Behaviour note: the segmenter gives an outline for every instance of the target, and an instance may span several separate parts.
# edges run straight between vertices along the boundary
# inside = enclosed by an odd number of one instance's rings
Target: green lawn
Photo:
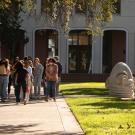
[[[105,87],[105,84],[104,83],[100,83],[92,82],[91,83],[87,82],[88,83],[73,83],[61,84],[60,87],[61,92],[65,95],[103,95],[108,93],[108,91]]]
[[[105,83],[74,83],[72,84],[61,84],[60,88],[61,88],[62,93],[67,94],[85,94],[94,94],[98,93],[98,97],[74,98],[67,98],[66,100],[71,109],[78,120],[82,128],[86,134],[87,135],[135,135],[135,101],[122,101],[121,99],[113,97],[109,97],[103,96],[103,93],[109,91],[105,89],[104,84]],[[99,92],[94,92],[94,90],[98,91]],[[87,90],[87,91],[86,93],[85,90]],[[88,92],[88,91],[91,91],[92,92]]]

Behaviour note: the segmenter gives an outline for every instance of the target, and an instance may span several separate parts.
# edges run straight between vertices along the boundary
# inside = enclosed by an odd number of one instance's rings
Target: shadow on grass
[[[133,100],[127,101],[123,101],[119,98],[114,98],[116,97],[112,98],[114,97],[101,97],[105,99],[104,100],[99,102],[90,103],[80,104],[80,106],[93,106],[100,109],[108,109],[112,108],[121,109],[135,109],[135,101]]]
[[[65,95],[108,95],[108,89],[104,88],[75,88],[77,89],[73,89],[61,90],[61,92]]]

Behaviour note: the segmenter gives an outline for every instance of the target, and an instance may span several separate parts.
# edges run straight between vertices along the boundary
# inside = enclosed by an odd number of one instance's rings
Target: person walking
[[[32,80],[33,76],[32,71],[32,66],[31,68],[30,63],[28,57],[24,57],[24,67],[28,72],[29,75],[27,79],[26,93],[25,96],[25,104],[29,102],[30,94],[33,94],[31,93],[32,91]]]
[[[58,79],[56,83],[56,92],[57,96],[60,90],[59,89],[59,85],[61,81],[61,80],[62,66],[60,62],[59,63],[59,58],[60,57],[56,56],[54,58],[56,61],[57,67],[58,65]]]
[[[43,66],[40,62],[39,58],[35,58],[34,63],[33,74],[34,78],[33,82],[34,88],[34,98],[36,99],[40,99],[41,84],[42,80],[43,71],[44,67]]]
[[[12,83],[13,85],[13,73],[14,73],[13,69],[13,65],[11,63],[9,64],[10,70],[9,76],[8,87],[8,99],[10,99],[11,89]]]
[[[46,74],[46,79],[45,77],[47,85],[46,94],[45,100],[48,101],[49,96],[51,99],[52,97],[55,102],[56,100],[56,83],[58,79],[58,67],[54,58],[49,58],[46,66],[46,72],[45,70]]]
[[[16,63],[16,70],[14,74],[15,78],[15,90],[16,102],[17,104],[20,103],[20,92],[22,87],[23,93],[24,104],[26,104],[25,96],[28,83],[29,78],[29,74],[27,70],[25,68],[24,70],[23,63],[19,61],[19,62]]]
[[[44,95],[46,95],[46,90],[47,92],[46,87],[46,66],[48,62],[49,57],[48,59],[47,57],[44,63],[44,69],[42,79],[43,79],[43,83]]]
[[[31,66],[32,71],[32,75],[30,77],[31,81],[29,82],[31,82],[30,91],[30,99],[33,99],[33,62],[30,58],[28,61],[30,68]]]
[[[4,102],[6,101],[7,97],[8,93],[7,95],[8,87],[9,77],[10,71],[9,60],[5,58],[1,60],[0,61],[0,93],[1,101]]]

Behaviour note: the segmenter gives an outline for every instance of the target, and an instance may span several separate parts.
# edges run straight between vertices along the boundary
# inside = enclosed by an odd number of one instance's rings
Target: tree
[[[90,34],[95,35],[101,33],[101,27],[107,22],[111,21],[112,19],[112,15],[115,11],[114,2],[115,4],[117,0],[42,0],[43,8],[43,10],[46,14],[51,20],[53,22],[57,22],[64,30],[66,33],[69,29],[69,24],[72,14],[75,9],[79,11],[82,15],[85,15],[88,28],[89,28]],[[20,12],[28,10],[26,11],[30,12],[33,9],[35,4],[33,0],[0,0],[0,41],[5,45],[9,46],[11,51],[11,57],[13,57],[15,50],[16,44],[18,37],[21,25],[20,26],[21,22]],[[23,35],[22,37],[25,43],[27,41],[25,38],[24,34],[22,34]]]
[[[23,11],[24,1],[22,0],[1,0],[0,3],[0,40],[2,44],[3,45],[8,46],[8,47],[10,50],[10,59],[13,59],[15,55],[15,50],[18,40],[23,40],[25,44],[26,41],[26,38],[23,31],[21,30],[20,29],[21,25],[20,25],[22,21],[20,16],[20,12]]]
[[[118,0],[46,0],[42,3],[44,7],[44,9],[43,7],[45,13],[50,17],[53,22],[57,22],[56,21],[61,24],[61,25],[64,29],[65,32],[69,30],[69,24],[71,15],[72,17],[73,10],[77,9],[81,14],[85,15],[86,19],[87,25],[89,29],[93,35],[98,34],[101,32],[101,28],[106,22],[110,22],[112,19],[112,15],[115,11],[115,8],[114,3],[118,2],[116,1]]]

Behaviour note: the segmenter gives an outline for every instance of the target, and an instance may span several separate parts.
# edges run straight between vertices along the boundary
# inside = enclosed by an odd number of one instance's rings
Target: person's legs
[[[24,104],[26,104],[27,100],[30,98],[28,97],[30,95],[28,94],[29,92],[27,91],[26,83],[25,82],[22,82],[22,90],[23,90],[23,100],[24,100]],[[28,92],[28,93],[27,92]]]
[[[7,98],[7,93],[8,85],[9,77],[7,76],[3,76],[3,81],[2,94],[2,100],[8,99]]]
[[[37,86],[35,84],[34,89],[34,97],[36,100],[37,96]]]
[[[41,86],[38,86],[38,91],[37,96],[39,100],[40,98],[40,96]]]
[[[8,98],[10,98],[11,87],[11,83],[8,83]]]
[[[55,102],[56,100],[56,81],[51,81],[51,87],[52,93],[52,97],[54,100]]]
[[[34,87],[34,98],[37,99],[37,90],[38,92],[37,88],[38,84],[37,86],[37,78],[38,77],[34,76],[34,81],[33,79],[34,83],[33,81]]]
[[[29,98],[32,99],[33,98],[33,94],[32,96],[33,92],[33,86],[32,77],[29,81]]]
[[[26,84],[23,83],[22,86],[23,95],[23,99],[25,99],[26,89]]]
[[[50,81],[46,81],[46,95],[45,99],[47,102],[50,95],[50,90],[51,88]]]
[[[3,78],[4,77],[0,76],[0,92],[1,102],[3,99]]]
[[[46,96],[46,88],[47,90],[46,85],[46,81],[44,81],[43,86],[44,92],[44,96]]]
[[[15,93],[16,99],[16,103],[20,102],[20,93],[21,85],[15,85]]]
[[[41,87],[41,84],[42,78],[38,77],[37,78],[37,82],[38,88],[37,95],[40,100]]]
[[[12,78],[10,74],[9,78],[8,87],[8,98],[10,98],[11,87],[12,83]]]

